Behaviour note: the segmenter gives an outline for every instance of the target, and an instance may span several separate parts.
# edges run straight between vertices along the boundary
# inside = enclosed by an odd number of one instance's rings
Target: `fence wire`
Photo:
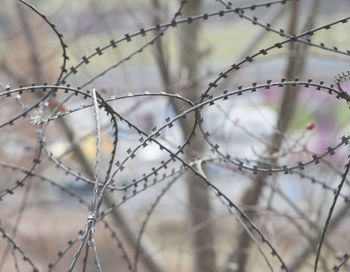
[[[219,174],[221,182],[232,186],[232,179],[264,177],[264,182],[271,198],[266,205],[266,212],[282,217],[295,226],[296,233],[280,232],[288,236],[297,235],[298,245],[311,243],[313,255],[303,261],[309,264],[313,260],[310,271],[321,271],[327,267],[335,271],[348,271],[349,254],[341,254],[336,264],[324,251],[331,252],[344,251],[334,238],[333,223],[340,213],[340,221],[346,222],[346,210],[349,205],[348,154],[349,134],[344,134],[318,152],[304,145],[305,128],[298,141],[290,130],[279,132],[276,126],[273,131],[281,134],[284,142],[294,141],[292,145],[281,153],[252,156],[232,152],[232,148],[236,146],[254,149],[234,138],[223,141],[216,127],[217,115],[210,117],[210,113],[220,112],[235,131],[242,129],[246,138],[252,137],[267,148],[273,144],[252,127],[241,127],[238,120],[230,119],[230,110],[224,105],[243,99],[249,100],[273,93],[282,94],[288,87],[297,92],[301,89],[310,103],[320,95],[324,100],[324,105],[344,105],[349,108],[350,98],[348,93],[350,72],[327,70],[333,80],[305,78],[303,73],[296,78],[277,79],[272,73],[271,78],[255,79],[247,74],[240,83],[236,73],[283,51],[290,45],[299,45],[334,56],[348,57],[350,53],[342,43],[335,46],[311,40],[316,35],[324,36],[335,28],[347,29],[350,16],[338,18],[297,33],[292,33],[258,18],[266,11],[285,4],[288,9],[296,2],[302,7],[311,1],[279,0],[237,7],[233,3],[219,0],[213,1],[214,11],[183,17],[183,10],[191,1],[181,0],[167,22],[142,28],[101,44],[91,52],[81,52],[80,59],[70,58],[70,41],[66,40],[49,16],[24,0],[17,1],[47,25],[56,37],[56,42],[61,51],[59,74],[53,83],[38,82],[13,88],[3,82],[0,94],[1,107],[0,136],[4,147],[12,136],[22,140],[29,132],[35,144],[26,147],[31,150],[25,159],[14,161],[1,154],[0,164],[3,174],[0,186],[1,213],[0,226],[3,241],[0,253],[0,271],[109,271],[105,255],[116,254],[122,258],[115,260],[115,271],[144,271],[144,259],[156,257],[159,253],[143,250],[143,239],[147,236],[146,228],[155,217],[155,211],[170,192],[189,173],[195,175],[210,191],[213,202],[223,204],[225,217],[230,216],[232,227],[246,232],[262,260],[263,271],[297,271],[289,268],[291,252],[280,246],[277,234],[272,236],[268,227],[276,221],[272,220],[264,226],[261,222],[264,211],[264,205],[247,209],[238,199],[209,172],[231,173],[235,178],[223,179]],[[234,15],[241,23],[248,23],[273,36],[274,42],[257,49],[213,75],[202,80],[211,80],[194,101],[184,91],[165,90],[115,92],[111,96],[99,85],[106,76],[128,64],[151,47],[169,38],[169,32],[178,28],[201,23],[204,29],[209,22],[231,21]],[[57,248],[54,242],[48,243],[59,253],[44,266],[27,246],[22,247],[21,235],[13,231],[14,223],[7,218],[17,214],[14,210],[8,215],[11,198],[20,201],[24,188],[33,183],[36,188],[55,188],[39,192],[48,198],[58,190],[75,202],[84,213],[84,220],[79,222],[80,230],[70,234],[63,248]],[[111,220],[112,214],[149,191],[153,194],[144,202],[144,216],[138,229],[134,246],[129,244],[118,227],[118,223]],[[147,104],[152,106],[155,115],[162,116],[157,110],[159,100],[183,105],[180,111],[171,110],[166,118],[148,128],[133,116],[123,105],[135,105],[135,111]],[[307,218],[311,208],[306,204],[303,208],[282,189],[285,180],[314,190],[322,201],[314,209],[319,213],[317,219]],[[93,67],[93,72],[79,84],[79,75],[95,64],[95,60],[123,47],[127,48],[139,38],[143,44],[105,68]],[[89,134],[77,138],[79,125],[70,123],[70,117],[81,114],[94,117]],[[81,143],[92,136],[95,164],[88,162]],[[168,138],[179,133],[183,120],[192,121],[181,142]],[[53,151],[52,143],[61,139],[70,143],[60,155]],[[144,152],[151,153],[155,150],[163,154],[150,165],[143,160]],[[105,252],[99,233],[108,234],[108,243],[113,244],[115,252]],[[209,152],[205,154],[192,143],[199,140],[208,148]],[[88,189],[88,194],[74,190],[71,183]],[[279,197],[286,209],[280,209],[273,199]],[[105,141],[111,145],[108,154],[104,154],[103,145]],[[332,173],[331,182],[323,175],[324,171]],[[20,231],[26,231],[24,223],[17,222]],[[126,144],[125,135],[132,137],[132,143]],[[31,192],[28,199],[35,200],[39,197]],[[184,154],[195,153],[192,161]],[[231,263],[231,271],[241,271]],[[314,130],[314,124],[309,124],[306,130]],[[127,171],[127,183],[121,181]],[[348,239],[349,232],[343,232],[344,239]],[[42,213],[43,221],[50,217]],[[11,257],[13,265],[9,268],[8,264]],[[46,171],[52,167],[54,175]],[[142,173],[134,170],[136,164]],[[36,184],[45,184],[49,187],[40,187]],[[66,200],[59,200],[63,207]],[[70,182],[62,182],[62,176]],[[55,232],[49,235],[55,240]],[[112,201],[105,202],[107,195]],[[348,112],[340,112],[346,117]],[[107,141],[103,135],[107,131]]]

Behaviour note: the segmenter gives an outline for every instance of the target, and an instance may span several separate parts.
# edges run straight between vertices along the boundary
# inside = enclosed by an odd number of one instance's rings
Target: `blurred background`
[[[0,225],[3,238],[0,242],[0,271],[33,271],[32,262],[39,271],[66,271],[78,246],[74,239],[86,225],[92,193],[91,181],[95,174],[96,150],[95,118],[91,100],[80,94],[71,96],[62,89],[52,99],[40,104],[46,94],[42,89],[1,94],[24,86],[54,84],[79,88],[84,92],[96,89],[115,112],[115,120],[101,108],[101,160],[100,181],[107,179],[111,159],[112,173],[119,167],[114,164],[125,160],[125,170],[115,173],[113,185],[126,190],[107,190],[100,210],[109,212],[96,226],[96,245],[103,271],[224,271],[270,271],[260,250],[265,253],[274,271],[313,271],[321,234],[338,185],[342,180],[349,150],[345,139],[349,136],[348,103],[325,89],[317,90],[317,86],[275,84],[251,93],[251,86],[284,80],[306,82],[310,79],[320,85],[332,85],[336,90],[349,91],[349,70],[350,27],[348,22],[336,24],[329,29],[323,28],[303,38],[308,42],[287,42],[282,48],[270,47],[287,39],[286,35],[299,34],[348,17],[350,2],[346,0],[327,1],[323,0],[276,1],[260,7],[261,1],[229,1],[199,0],[186,3],[165,0],[97,1],[32,0],[27,3],[35,6],[39,14],[21,1],[2,0],[0,14],[0,166]],[[347,226],[349,183],[346,179],[328,228],[320,257],[319,271],[329,271],[348,257],[350,234]],[[140,146],[140,137],[155,131],[193,105],[242,88],[249,88],[242,96],[234,95],[216,100],[214,105],[206,104],[198,110],[203,120],[198,127],[199,118],[191,111],[160,132],[159,144],[153,142],[135,152],[136,158],[129,159],[130,152]],[[240,171],[237,166],[241,161],[248,167],[277,168],[297,166],[301,162],[308,163],[303,171],[298,167],[287,175],[283,171],[269,176],[266,172]],[[243,225],[252,231],[252,226],[239,213],[245,213],[275,249],[289,269],[280,268],[282,264],[256,231],[252,233],[259,242],[252,242]],[[80,257],[74,271],[96,271],[92,252]],[[230,205],[216,195],[218,190],[240,209],[235,212],[229,211]],[[197,21],[164,25],[189,16],[201,16]],[[208,186],[188,169],[188,165],[198,170],[212,186]],[[226,12],[222,17],[218,12],[243,7],[245,13]],[[12,241],[29,257],[24,261],[20,253]],[[168,159],[176,153],[187,165],[180,161]],[[144,36],[139,30],[156,26]],[[337,271],[348,271],[349,267],[344,264]],[[42,17],[55,25],[56,33]],[[253,55],[264,49],[268,54]],[[68,45],[63,53],[61,44]],[[235,63],[240,69],[230,69]],[[232,161],[224,160],[228,153]],[[267,31],[266,26],[278,32]]]

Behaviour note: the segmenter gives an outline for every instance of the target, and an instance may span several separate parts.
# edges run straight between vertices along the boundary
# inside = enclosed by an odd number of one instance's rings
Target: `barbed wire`
[[[46,23],[57,38],[62,52],[62,62],[60,73],[54,83],[36,83],[16,88],[3,84],[0,99],[5,105],[15,101],[20,105],[20,109],[13,109],[0,121],[0,137],[14,126],[19,134],[27,126],[33,128],[36,134],[36,147],[29,166],[12,163],[4,158],[0,161],[1,168],[10,172],[7,183],[0,186],[0,203],[18,195],[21,187],[36,180],[58,189],[79,203],[86,216],[85,225],[58,252],[56,257],[47,266],[49,272],[58,269],[64,258],[69,259],[69,264],[65,266],[66,271],[75,271],[80,264],[85,272],[92,258],[96,271],[104,271],[104,260],[99,249],[101,245],[96,242],[100,230],[97,226],[102,225],[116,244],[128,271],[137,272],[141,258],[153,258],[152,252],[142,252],[142,239],[153,214],[173,185],[184,178],[188,174],[195,175],[201,183],[207,187],[214,199],[224,207],[242,230],[246,232],[270,271],[276,271],[276,267],[282,271],[289,271],[284,251],[276,245],[274,239],[266,235],[253,216],[216,183],[215,178],[202,169],[202,164],[219,166],[245,177],[261,175],[271,176],[281,173],[309,181],[310,188],[316,183],[321,191],[333,196],[327,213],[321,213],[326,219],[324,224],[312,222],[295,204],[290,201],[284,192],[273,184],[269,184],[270,191],[280,196],[290,208],[305,220],[314,233],[306,231],[296,220],[293,224],[303,238],[312,243],[314,234],[320,232],[313,271],[318,271],[318,262],[327,263],[327,259],[321,255],[323,243],[329,251],[338,248],[326,239],[339,197],[347,203],[350,197],[344,188],[348,189],[347,176],[350,164],[347,160],[342,160],[346,170],[341,170],[340,182],[336,188],[317,176],[305,173],[312,165],[320,168],[324,160],[343,150],[347,151],[350,134],[345,134],[336,143],[326,146],[324,151],[307,153],[308,158],[297,162],[279,163],[280,154],[276,154],[275,161],[269,159],[273,154],[255,159],[244,156],[238,157],[227,150],[226,144],[218,139],[218,132],[212,128],[212,119],[206,117],[215,106],[243,97],[257,96],[266,92],[281,92],[288,87],[309,92],[315,97],[321,93],[334,99],[338,105],[350,106],[350,99],[346,84],[350,77],[350,72],[341,72],[335,76],[333,84],[317,79],[284,78],[280,80],[268,79],[264,83],[254,82],[246,86],[223,88],[238,70],[267,55],[290,44],[298,43],[334,54],[350,56],[349,50],[310,41],[315,33],[330,31],[333,27],[348,24],[350,17],[340,18],[298,33],[291,33],[281,28],[273,27],[271,23],[262,23],[263,19],[248,13],[293,3],[299,0],[278,0],[236,7],[230,2],[215,0],[225,9],[184,17],[180,17],[190,1],[182,0],[168,22],[143,28],[101,45],[89,54],[84,54],[76,64],[68,68],[69,55],[64,37],[46,15],[24,0],[18,0]],[[186,26],[216,18],[220,20],[231,13],[238,19],[271,33],[282,39],[258,50],[237,61],[232,61],[228,69],[222,71],[203,88],[197,100],[189,99],[183,90],[174,93],[170,90],[141,92],[136,90],[117,93],[109,97],[91,85],[114,69],[126,63],[149,47],[165,37],[168,32],[180,25]],[[117,234],[108,217],[135,198],[167,182],[153,199],[140,225],[133,248],[126,245],[122,235]],[[157,126],[147,129],[119,108],[114,103],[131,103],[137,99],[146,100],[146,98],[174,101],[183,105],[181,109],[171,111]],[[94,131],[70,144],[59,157],[51,149],[50,128],[76,114],[91,113],[94,118]],[[122,45],[126,47],[138,37],[146,40],[150,34],[154,35],[131,53],[97,72],[82,83],[76,84],[82,67],[93,66],[93,60]],[[36,272],[40,266],[19,244],[5,225],[6,218],[0,217],[0,232],[11,253],[16,271],[22,271],[18,255]],[[95,139],[95,166],[91,172],[79,170],[67,157],[77,151],[82,141],[92,135]],[[131,166],[136,160],[141,166],[142,151],[154,145],[163,155],[142,173],[130,173],[126,184],[120,183],[119,176],[124,172],[133,171]],[[43,175],[40,168],[48,168],[52,166],[69,181],[88,186],[90,195],[86,198],[58,181],[59,177]],[[210,149],[212,155],[207,157],[195,154],[190,162],[184,154],[190,153],[198,139]],[[191,120],[191,125],[183,134],[182,143],[172,143],[165,135],[178,133],[184,120]],[[108,136],[112,146],[106,163],[102,149],[104,130],[111,130]],[[136,141],[128,147],[123,142],[121,128],[125,126]],[[247,135],[267,146],[269,142],[253,132],[242,129]],[[346,253],[332,271],[341,271],[350,256]],[[217,107],[227,120],[234,122],[223,108]],[[106,205],[103,200],[112,195],[112,201]],[[238,141],[233,140],[229,145],[241,145]],[[293,216],[284,215],[288,220],[293,221]],[[64,137],[62,131],[55,138]],[[279,208],[270,208],[277,214]],[[290,153],[290,149],[285,152],[286,156]]]

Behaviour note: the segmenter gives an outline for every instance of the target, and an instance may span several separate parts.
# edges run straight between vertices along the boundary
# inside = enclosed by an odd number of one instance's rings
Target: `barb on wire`
[[[32,5],[23,0],[16,0],[22,3],[29,8],[35,13],[41,17],[49,26],[53,31],[57,37],[59,41],[62,50],[62,54],[63,62],[61,67],[60,68],[60,73],[56,81],[58,83],[61,81],[63,74],[67,72],[66,68],[67,62],[69,58],[67,54],[67,50],[66,50],[68,47],[65,43],[63,39],[63,35],[59,32],[54,24],[50,22],[48,18]]]

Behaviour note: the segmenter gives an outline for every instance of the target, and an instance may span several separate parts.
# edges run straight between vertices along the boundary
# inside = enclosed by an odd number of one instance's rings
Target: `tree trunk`
[[[198,231],[193,234],[192,241],[192,247],[194,255],[194,271],[199,272],[216,272],[214,244],[214,234],[213,227],[210,223],[211,211],[209,192],[207,187],[200,178],[191,173],[187,173],[186,180],[188,190],[189,212],[191,227],[194,228],[201,226]],[[199,56],[198,35],[200,26],[198,22],[181,27],[180,34],[180,66],[182,79],[188,80],[192,80],[197,77],[198,72]],[[183,15],[185,17],[201,13],[202,1],[198,0],[196,1],[190,1],[185,5]],[[200,94],[200,90],[196,84],[190,85],[194,86],[188,89],[185,96],[193,101],[199,100]],[[198,154],[203,153],[204,147],[202,138],[194,136],[191,140],[191,146]],[[194,122],[194,118],[188,118],[181,121],[184,138],[189,134]],[[187,152],[185,154],[186,161],[193,161],[193,156]]]
[[[267,150],[268,154],[271,155],[279,151],[283,140],[283,135],[286,131],[294,112],[297,99],[297,89],[287,85],[285,88],[283,97],[279,112],[279,116],[276,129],[271,139],[271,143]],[[242,231],[239,236],[238,241],[225,266],[225,272],[231,272],[230,264],[235,264],[241,272],[247,271],[247,267],[251,240],[247,232]],[[261,172],[253,177],[253,182],[250,188],[248,188],[243,197],[241,204],[244,207],[252,207],[243,211],[252,219],[254,216],[254,208],[258,203],[263,190],[267,174]],[[290,80],[296,76],[297,72],[297,68],[301,68],[298,60],[301,54],[296,53],[295,43],[290,43],[288,64],[286,72],[286,78]],[[297,2],[292,2],[292,6],[289,24],[289,33],[295,34],[297,13]],[[273,158],[270,161],[271,164],[276,164],[277,160]]]

